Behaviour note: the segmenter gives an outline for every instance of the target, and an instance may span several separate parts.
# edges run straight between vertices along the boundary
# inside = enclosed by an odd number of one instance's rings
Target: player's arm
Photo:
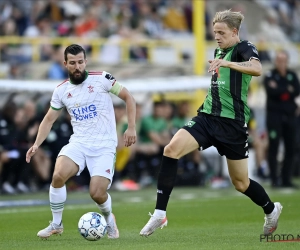
[[[216,59],[208,61],[210,62],[209,72],[214,71],[220,67],[226,67],[240,72],[246,74],[253,76],[260,76],[262,73],[262,67],[256,47],[250,42],[246,41],[243,41],[237,45],[237,52],[242,62],[234,62],[228,61],[221,59]]]
[[[136,137],[135,121],[136,119],[136,104],[135,100],[128,90],[123,86],[117,82],[116,81],[110,91],[112,93],[116,95],[126,103],[126,107],[128,123],[128,127],[126,131],[124,133],[124,143],[126,147],[128,147],[135,143],[137,138]]]
[[[126,103],[126,107],[128,122],[128,127],[126,131],[124,133],[124,143],[126,147],[128,147],[135,143],[137,138],[136,133],[136,127],[135,123],[136,117],[136,104],[135,100],[128,90],[124,87],[123,86],[118,96],[120,98]]]
[[[103,75],[104,84],[105,88],[111,93],[117,96],[121,99],[126,103],[126,107],[128,123],[128,127],[126,131],[124,133],[124,143],[126,147],[130,146],[136,142],[136,131],[135,127],[136,113],[136,103],[133,97],[127,89],[117,82],[115,78],[109,73],[107,72],[103,72],[102,77]]]
[[[211,72],[216,70],[221,67],[231,68],[232,69],[240,72],[246,74],[253,76],[260,76],[262,73],[262,66],[259,60],[255,59],[256,58],[251,58],[250,61],[240,62],[233,62],[220,59],[209,60],[210,66],[208,72]]]
[[[50,108],[42,121],[39,127],[37,136],[35,141],[32,147],[27,151],[26,158],[26,162],[28,162],[29,163],[31,158],[35,153],[38,148],[43,142],[47,137],[53,125],[53,124],[57,119],[61,113],[61,110],[63,109],[57,110],[53,110],[55,109]]]
[[[262,73],[262,66],[260,61],[256,59],[253,58],[249,60],[251,61],[241,62],[228,62],[228,68],[238,71],[242,73],[254,76],[260,76]]]
[[[128,127],[131,128],[135,128],[136,110],[136,104],[135,100],[128,90],[124,87],[123,86],[118,96],[120,98],[126,103],[126,107],[128,120]]]

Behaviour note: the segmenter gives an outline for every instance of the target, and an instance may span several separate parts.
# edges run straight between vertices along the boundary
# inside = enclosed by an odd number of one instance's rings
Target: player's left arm
[[[262,73],[262,66],[259,60],[252,58],[251,57],[250,61],[242,62],[228,62],[228,67],[235,70],[240,72],[246,74],[253,76],[260,76]]]
[[[240,72],[246,74],[253,76],[260,76],[262,73],[262,66],[259,60],[255,59],[256,58],[251,58],[250,61],[242,62],[234,62],[228,61],[221,59],[210,60],[209,62],[211,63],[208,72],[216,71],[215,70],[221,67],[231,68],[232,69]]]
[[[126,131],[124,133],[124,143],[127,148],[136,142],[136,128],[135,124],[136,118],[136,104],[135,100],[128,90],[118,82],[116,80],[110,73],[103,71],[102,75],[103,77],[104,88],[109,92],[117,96],[121,99],[126,103],[126,107],[128,123],[128,127]]]
[[[240,72],[246,74],[253,76],[260,76],[262,73],[262,67],[258,54],[256,47],[251,43],[246,41],[243,41],[242,43],[238,45],[238,52],[243,59],[245,61],[241,62],[233,62],[220,59],[209,60],[210,66],[208,71],[211,72],[221,67],[226,67]]]
[[[135,143],[137,138],[136,133],[136,127],[135,123],[136,117],[136,103],[134,98],[128,90],[123,86],[116,82],[113,87],[111,91],[113,93],[116,95],[126,103],[126,107],[128,122],[128,127],[126,131],[124,133],[124,143],[126,147],[128,147]],[[116,89],[116,91],[113,90]]]

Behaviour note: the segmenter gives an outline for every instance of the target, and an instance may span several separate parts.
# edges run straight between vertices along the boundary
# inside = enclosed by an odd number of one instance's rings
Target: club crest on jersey
[[[94,92],[93,87],[94,89],[94,86],[90,86],[92,85],[88,86],[89,92],[90,93]]]
[[[70,93],[68,93],[67,98],[71,98],[72,96],[72,94]]]
[[[190,127],[191,127],[196,123],[193,121],[188,121],[185,125],[185,126]]]

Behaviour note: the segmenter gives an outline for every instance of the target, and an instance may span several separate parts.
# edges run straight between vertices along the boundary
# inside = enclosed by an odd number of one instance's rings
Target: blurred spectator
[[[49,154],[41,147],[40,147],[35,157],[30,164],[32,167],[33,172],[33,176],[32,180],[38,189],[42,189],[49,188],[51,173],[51,165],[52,163]],[[22,108],[23,112],[26,119],[26,126],[24,129],[25,133],[24,141],[32,144],[34,139],[36,136],[40,122],[39,116],[37,110],[37,105],[35,101],[29,99],[24,102]]]
[[[296,123],[296,107],[295,98],[299,95],[300,91],[299,81],[296,73],[288,68],[288,61],[289,57],[286,51],[281,50],[277,52],[275,60],[275,67],[267,73],[264,79],[264,84],[267,95],[267,104],[266,108],[267,112],[267,125],[269,141],[268,156],[268,163],[270,170],[270,175],[273,187],[295,187],[291,180],[292,174],[293,159],[295,151]],[[279,147],[281,139],[283,139],[284,147],[284,158],[281,169],[280,178],[278,180],[278,164],[277,159]]]
[[[62,8],[66,16],[71,17],[71,16],[78,17],[83,15],[84,13],[84,7],[81,1],[69,0],[63,0],[65,1],[61,1],[60,5]]]
[[[279,19],[278,15],[275,10],[271,9],[267,9],[266,15],[264,20],[261,22],[258,37],[262,40],[266,41],[269,43],[273,43],[277,44],[286,45],[290,44],[290,42],[288,38],[279,25],[278,20]]]
[[[165,118],[165,105],[168,105],[163,101],[159,102],[155,102],[153,105],[153,111],[152,115],[148,116],[142,118],[139,136],[139,147],[137,148],[136,161],[136,177],[141,186],[146,186],[152,184],[153,178],[156,177],[161,158],[161,156],[164,146],[169,142],[170,138],[167,121]]]
[[[183,10],[184,1],[179,0],[175,0],[173,1],[169,1],[167,7],[163,16],[163,19],[164,27],[169,30],[175,32],[187,32],[188,30],[188,26],[184,11]]]
[[[45,44],[41,45],[40,48],[40,58],[42,61],[49,60],[53,52],[52,45],[47,43],[46,44],[47,38],[48,37],[53,37],[55,34],[51,26],[51,23],[48,17],[43,15],[39,15],[41,16],[38,16],[33,25],[29,26],[24,32],[24,36],[29,37],[43,37],[45,40]],[[33,49],[31,45],[23,45],[22,48],[22,52],[25,57],[31,58],[33,54]]]
[[[204,184],[204,176],[202,176],[199,170],[199,166],[201,158],[199,150],[194,150],[194,151],[179,159],[178,166],[178,170],[177,174],[176,185],[181,186],[191,186],[195,185],[196,186]],[[171,123],[171,129],[170,127],[171,136],[174,136],[176,132],[184,126],[190,119],[189,113],[190,111],[190,105],[188,101],[183,101],[178,104],[176,109],[177,111],[176,115],[172,118]]]
[[[17,32],[19,36],[23,36],[26,29],[29,25],[30,21],[29,17],[26,15],[25,10],[20,7],[22,6],[19,6],[15,4],[15,5],[13,8],[12,17],[15,22]]]
[[[162,21],[159,15],[157,7],[153,7],[150,9],[151,8],[145,9],[145,8],[143,9],[147,11],[142,14],[144,14],[144,18],[143,23],[144,33],[150,37],[151,38],[156,39],[160,39],[164,37],[164,30]]]
[[[47,17],[52,22],[54,27],[65,19],[65,13],[64,9],[60,6],[59,1],[60,0],[49,0],[46,4],[43,11],[43,15]]]
[[[291,24],[293,28],[291,36],[292,41],[296,42],[300,42],[300,1],[296,1],[295,4],[295,6],[292,11],[292,15]]]
[[[1,175],[2,191],[9,194],[14,194],[18,191],[23,192],[29,192],[29,184],[28,182],[29,168],[25,167],[24,158],[26,154],[27,143],[26,136],[26,127],[27,123],[24,115],[24,111],[16,106],[16,104],[10,100],[4,105],[1,114],[1,118],[0,139],[1,145],[5,151],[1,153],[1,160],[3,167]]]
[[[241,40],[248,40],[249,38],[249,33],[246,20],[245,22],[244,20],[239,30],[239,36]],[[231,10],[237,12],[241,12],[244,16],[248,16],[246,14],[246,10],[245,6],[241,3],[239,3],[232,6]]]
[[[63,63],[64,61],[62,47],[60,46],[58,47],[54,47],[52,57],[52,62],[49,69],[47,74],[47,78],[53,80],[59,80],[66,79],[68,78],[68,74],[66,69]]]
[[[75,23],[75,35],[79,37],[98,37],[98,33],[97,29],[99,24],[97,19],[98,13],[96,13],[91,7],[90,10],[89,8],[85,14],[83,14],[80,18],[79,17]]]
[[[23,68],[21,64],[16,62],[11,62],[9,66],[9,71],[7,77],[9,79],[19,79],[23,77],[21,76],[24,76]]]
[[[254,111],[251,107],[250,110],[250,116],[248,124],[247,123],[249,136],[248,137],[249,159],[249,178],[254,178],[254,180],[257,176],[260,180],[267,180],[269,176],[269,172],[267,160],[267,146],[268,148],[267,136],[264,134],[259,134],[257,130],[257,122]]]
[[[193,32],[193,10],[192,1],[188,0],[187,2],[186,0],[183,6],[183,9],[187,25],[188,29],[189,32]],[[205,9],[205,11],[205,16],[207,13]]]
[[[123,43],[121,42],[127,41],[129,40],[131,36],[131,32],[129,28],[125,26],[120,26],[117,32],[118,33],[109,36],[105,45],[103,45],[101,50],[100,57],[100,61],[106,64],[116,64],[120,62],[122,49],[119,45]]]
[[[17,33],[17,29],[15,21],[13,19],[9,18],[10,19],[5,20],[5,22],[3,22],[1,32],[2,30],[1,35],[4,36],[14,36],[18,35]]]
[[[207,11],[207,6],[206,4],[205,15],[205,39],[208,40],[214,40],[214,34],[213,29],[212,18],[208,10]]]
[[[113,1],[103,1],[95,0],[92,8],[93,8],[95,12],[99,17],[100,25],[99,29],[100,33],[100,36],[108,37],[109,36],[116,33],[117,32],[119,27],[124,25],[128,27],[128,22],[124,19],[130,17],[130,13],[128,13],[128,5],[125,1],[122,5],[117,4]],[[121,7],[123,7],[123,10],[121,10]]]

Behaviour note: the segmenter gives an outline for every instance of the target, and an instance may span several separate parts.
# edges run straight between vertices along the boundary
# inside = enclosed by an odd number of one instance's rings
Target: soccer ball
[[[85,214],[79,219],[78,226],[79,233],[87,240],[91,241],[95,241],[99,240],[106,234],[107,230],[107,224],[105,219],[104,216],[98,213],[94,212],[89,212]]]

